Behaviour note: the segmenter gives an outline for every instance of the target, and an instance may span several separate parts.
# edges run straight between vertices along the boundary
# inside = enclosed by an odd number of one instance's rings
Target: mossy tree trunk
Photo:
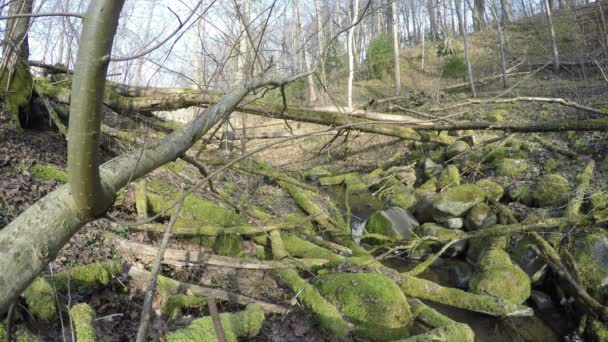
[[[28,32],[31,20],[27,17],[20,17],[18,18],[12,18],[7,20],[4,40],[2,62],[0,69],[0,83],[1,87],[0,98],[13,118],[16,126],[21,127],[20,114],[28,112],[29,100],[33,82],[27,63],[29,55]],[[16,0],[10,3],[9,11],[9,15],[27,14],[32,12],[33,0]]]

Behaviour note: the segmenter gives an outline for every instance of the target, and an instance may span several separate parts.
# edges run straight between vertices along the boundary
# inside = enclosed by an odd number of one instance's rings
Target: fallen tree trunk
[[[475,86],[479,86],[488,84],[498,80],[502,80],[502,74],[496,75],[480,79],[475,81]],[[445,87],[443,90],[445,92],[454,92],[468,89],[470,85],[467,81],[466,83],[460,83]],[[510,77],[517,76],[523,76],[529,74],[529,72],[517,72],[513,73],[506,74]]]
[[[93,219],[79,215],[71,198],[69,186],[64,185],[50,193],[27,209],[0,232],[0,313],[4,313],[10,305],[36,276],[54,259],[61,248],[83,225]],[[184,154],[197,140],[223,117],[231,113],[239,103],[250,91],[266,85],[275,86],[288,83],[302,76],[298,75],[284,80],[276,79],[256,79],[241,85],[226,95],[191,122],[181,127],[155,144],[147,147],[143,150],[132,151],[107,162],[100,167],[102,183],[113,193],[124,187],[129,180],[135,180]],[[109,208],[113,202],[110,201],[104,205]]]
[[[608,119],[600,119],[578,120],[559,120],[543,122],[507,122],[499,123],[483,121],[477,122],[464,122],[452,124],[437,124],[425,126],[410,126],[411,129],[418,131],[447,131],[470,130],[496,130],[510,132],[528,133],[541,132],[587,131],[604,131],[608,130]]]
[[[496,99],[472,99],[443,108],[432,109],[431,112],[444,111],[448,111],[459,108],[475,104],[500,104],[520,102],[554,103],[592,113],[602,115],[606,115],[607,113],[601,110],[561,98],[532,97],[514,97],[516,98]]]

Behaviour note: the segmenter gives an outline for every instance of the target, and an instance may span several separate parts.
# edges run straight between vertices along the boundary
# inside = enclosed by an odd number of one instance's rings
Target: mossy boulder
[[[317,166],[305,172],[304,173],[304,177],[309,180],[314,181],[316,181],[322,177],[326,177],[331,176],[332,172],[327,168],[323,166]]]
[[[565,204],[568,202],[570,187],[569,180],[558,174],[550,174],[542,177],[535,185],[533,189],[532,196],[535,205],[539,207],[558,206]]]
[[[461,178],[459,170],[457,166],[453,165],[449,165],[442,171],[439,177],[437,186],[441,189],[449,187],[452,187],[460,185]]]
[[[495,200],[498,201],[501,199],[504,193],[504,188],[500,185],[499,184],[488,179],[483,179],[476,182],[475,185],[482,189],[486,191],[487,195],[487,197]]]
[[[502,146],[496,147],[492,149],[486,150],[485,160],[489,162],[494,162],[498,160],[506,158],[517,159],[524,159],[528,157],[529,153],[528,151],[522,150],[520,144],[515,146]]]
[[[492,226],[497,223],[497,215],[488,204],[484,203],[480,203],[472,208],[467,215],[464,224],[465,228],[470,231],[484,229]]]
[[[437,178],[436,179],[435,177],[428,180],[417,188],[416,191],[429,192],[436,192],[438,183]]]
[[[508,194],[510,199],[521,203],[528,206],[532,205],[533,199],[532,187],[528,184],[524,183],[515,183],[508,188]]]
[[[388,200],[391,205],[398,206],[407,209],[413,208],[416,203],[416,196],[415,191],[413,187],[404,185],[399,183],[397,186],[386,189],[380,192],[380,197],[384,200]]]
[[[594,233],[577,236],[574,242],[575,250],[573,254],[577,265],[580,283],[585,287],[596,290],[608,286],[608,236],[603,233]]]
[[[593,194],[589,197],[589,201],[590,209],[595,210],[602,210],[608,207],[608,193],[603,191],[601,192],[597,192]]]
[[[419,226],[419,223],[413,215],[406,209],[399,207],[390,207],[392,208],[376,212],[368,218],[365,229],[369,233],[373,233],[385,235],[398,240],[410,237],[414,229]]]
[[[433,209],[433,216],[436,220],[440,220],[452,217],[462,217],[474,206],[484,201],[486,197],[486,192],[482,189],[472,184],[464,184],[452,188],[447,191],[440,193],[434,197],[432,205]]]
[[[446,155],[447,159],[450,159],[458,156],[470,150],[470,148],[469,144],[464,141],[460,140],[457,140],[446,149]]]
[[[497,176],[517,177],[521,175],[528,169],[529,165],[527,161],[523,159],[502,158],[495,161],[494,164]]]
[[[455,239],[460,239],[464,234],[463,230],[447,228],[435,223],[426,223],[416,229],[417,236],[426,237],[434,237],[441,241],[447,241]],[[461,240],[451,246],[443,255],[446,257],[454,257],[463,254],[466,250],[468,246],[468,240]],[[438,250],[442,246],[439,244],[434,241],[430,240],[426,245],[434,250]]]
[[[366,184],[364,184],[359,174],[357,173],[349,173],[341,175],[331,176],[322,177],[318,179],[319,183],[323,186],[340,185],[347,186],[350,191],[356,192],[366,190],[367,188]]]
[[[423,170],[424,174],[427,179],[438,177],[443,169],[443,167],[432,160],[432,159],[428,158],[424,160],[423,166]]]
[[[531,281],[527,274],[517,265],[512,262],[508,253],[501,248],[492,246],[483,250],[478,259],[479,271],[470,281],[470,288],[472,293],[483,294],[498,297],[515,304],[520,304],[529,298],[531,291]]]
[[[264,312],[255,304],[249,304],[244,311],[233,313],[223,313],[219,315],[222,327],[226,338],[226,342],[237,342],[239,338],[251,338],[256,336],[259,332],[262,326],[264,319]],[[213,321],[211,317],[204,317],[193,320],[188,327],[176,331],[165,336],[165,341],[170,342],[201,341],[216,341],[217,337],[214,326]]]
[[[320,293],[329,301],[338,307],[342,314],[355,324],[354,332],[362,337],[377,341],[390,341],[409,336],[409,329],[413,320],[406,297],[396,283],[385,275],[373,273],[334,273],[321,276],[314,282]]]

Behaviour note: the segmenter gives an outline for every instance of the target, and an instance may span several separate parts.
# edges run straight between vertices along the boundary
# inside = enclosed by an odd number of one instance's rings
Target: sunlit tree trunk
[[[399,37],[397,15],[396,0],[392,0],[390,6],[391,12],[389,18],[391,25],[391,33],[393,45],[394,72],[394,80],[395,94],[399,96],[401,88],[400,79],[399,53]]]
[[[512,23],[513,19],[512,18],[512,10],[510,2],[509,1],[511,0],[500,0],[502,12],[502,17],[501,19],[503,24],[506,25]]]
[[[298,40],[302,45],[302,58],[304,66],[306,70],[310,70],[311,66],[309,58],[307,51],[305,35],[304,33],[301,14],[300,11],[300,4],[299,0],[295,0],[295,8],[297,24],[297,34]],[[313,75],[309,74],[307,77],[308,93],[308,99],[309,103],[315,103],[317,100],[317,94],[316,89],[314,83]]]
[[[553,57],[553,67],[555,72],[558,72],[560,68],[559,54],[557,44],[555,32],[553,24],[551,11],[551,7],[548,0],[544,0],[544,3],[547,21],[550,34],[551,45]]]
[[[353,108],[353,91],[354,69],[354,40],[355,28],[354,24],[356,23],[358,15],[359,0],[353,0],[352,16],[351,20],[351,24],[354,27],[350,27],[348,31],[348,54],[349,68],[348,85],[348,89],[347,100],[348,108]]]
[[[315,0],[315,6],[317,29],[318,51],[319,55],[320,71],[320,78],[323,85],[327,86],[326,81],[327,81],[326,77],[325,62],[323,59],[323,52],[325,48],[325,34],[323,25],[322,20],[322,14],[321,7],[319,3],[319,0]],[[324,103],[324,98],[322,95],[319,99]]]
[[[463,39],[465,56],[465,60],[467,69],[467,73],[470,85],[471,95],[474,99],[476,96],[476,91],[473,76],[469,53],[468,38],[467,30],[466,29],[467,25],[466,4],[464,7],[464,13],[463,11],[463,7],[460,0],[456,0],[456,12],[459,18],[459,22],[461,23],[461,29],[463,32]]]

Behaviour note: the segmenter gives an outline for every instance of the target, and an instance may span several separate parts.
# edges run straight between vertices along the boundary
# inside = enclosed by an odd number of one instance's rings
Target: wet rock
[[[417,191],[416,194],[416,204],[414,208],[414,213],[419,222],[426,223],[424,222],[429,222],[433,220],[432,215],[432,205],[434,197],[438,194],[434,192]]]
[[[441,189],[450,187],[454,187],[460,185],[461,178],[459,170],[457,166],[453,165],[448,165],[442,172],[439,177],[437,186]]]
[[[483,250],[478,260],[479,270],[473,277],[469,283],[471,292],[498,297],[512,303],[520,304],[529,298],[531,291],[531,284],[530,279],[526,273],[516,264],[512,262],[508,254],[502,248],[491,246]]]
[[[425,177],[428,179],[435,177],[438,177],[443,169],[443,167],[435,162],[429,158],[428,158],[424,160],[423,168]]]
[[[491,198],[496,200],[499,201],[502,197],[504,193],[504,188],[500,185],[488,179],[483,179],[478,181],[474,184],[476,185],[485,191],[486,191],[488,198]]]
[[[381,234],[388,236],[395,239],[402,239],[410,237],[414,229],[419,226],[419,223],[413,215],[406,209],[399,207],[391,207],[391,208],[381,211],[375,213],[367,219],[366,228],[367,232]]]
[[[592,234],[587,234],[576,237],[574,242],[575,250],[573,255],[577,265],[581,285],[594,290],[598,290],[601,288],[606,288],[608,284],[608,236],[601,233],[594,233]]]
[[[550,174],[542,177],[534,187],[532,195],[535,204],[540,207],[557,206],[567,203],[570,186],[568,180],[562,176],[557,174]]]
[[[462,218],[450,218],[445,221],[446,226],[450,229],[460,229],[462,228],[464,223]]]
[[[516,177],[522,174],[528,169],[529,165],[527,161],[523,159],[502,158],[495,161],[494,164],[496,171],[496,175],[499,176]]]
[[[467,215],[464,223],[465,229],[469,231],[483,229],[493,226],[497,223],[497,215],[490,206],[484,203],[480,203],[471,209]]]
[[[323,297],[336,306],[348,320],[354,323],[354,333],[362,337],[377,341],[391,341],[409,336],[409,328],[413,322],[413,317],[407,299],[397,284],[391,279],[381,274],[367,273],[334,273],[320,276],[314,283]]]
[[[447,159],[450,159],[460,155],[468,151],[470,148],[469,144],[464,141],[460,140],[457,140],[447,148],[446,153]]]
[[[433,218],[440,221],[453,217],[463,217],[471,208],[485,200],[485,192],[477,186],[470,184],[465,184],[453,188],[447,191],[437,194],[433,200]]]
[[[549,311],[555,309],[554,303],[550,295],[541,291],[533,290],[531,293],[530,299],[534,305],[534,308],[539,311]]]
[[[474,269],[471,265],[466,262],[460,260],[454,259],[442,259],[443,262],[437,267],[438,271],[444,273],[450,286],[451,287],[455,287],[463,289],[468,289],[469,283],[474,273]]]
[[[396,206],[402,207],[406,209],[410,209],[414,207],[416,203],[416,195],[414,190],[411,186],[407,186],[403,184],[399,184],[395,186],[384,190],[380,192],[380,197],[385,200],[389,201],[391,205]]]
[[[437,190],[437,177],[436,179],[435,177],[430,179],[424,183],[417,189],[418,191],[431,192],[436,192]]]

